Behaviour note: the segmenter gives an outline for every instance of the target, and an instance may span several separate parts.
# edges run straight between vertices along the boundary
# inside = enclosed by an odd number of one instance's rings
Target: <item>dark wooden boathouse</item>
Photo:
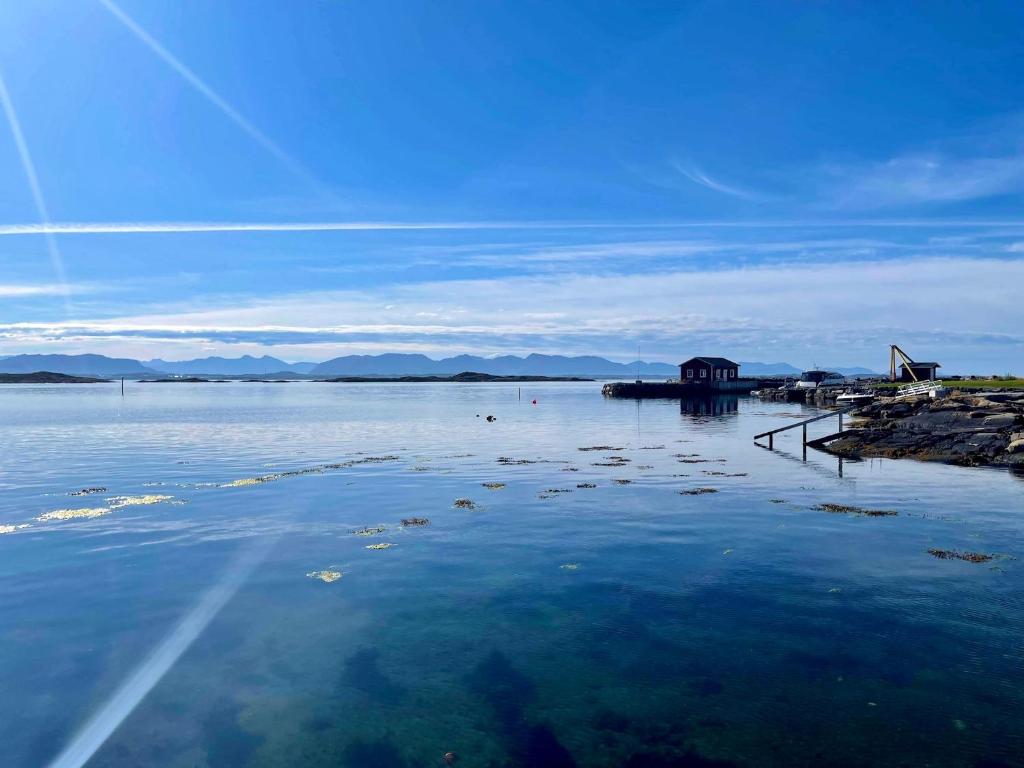
[[[739,365],[725,358],[700,356],[692,358],[680,364],[680,381],[684,383],[699,384],[714,388],[718,384],[738,380]]]
[[[905,363],[901,364],[900,369],[900,381],[905,382],[934,380],[938,378],[937,373],[937,369],[942,366],[936,362],[920,362],[914,361],[910,367]]]

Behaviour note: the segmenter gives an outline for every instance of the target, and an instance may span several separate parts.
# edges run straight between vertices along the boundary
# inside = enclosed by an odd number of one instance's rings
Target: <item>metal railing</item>
[[[943,385],[941,380],[926,380],[900,386],[897,390],[897,397],[904,397],[917,395],[928,394],[934,389],[941,388]]]

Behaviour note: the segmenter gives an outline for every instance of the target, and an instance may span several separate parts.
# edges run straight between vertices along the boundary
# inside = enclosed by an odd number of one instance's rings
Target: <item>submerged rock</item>
[[[589,483],[585,482],[583,483],[579,483],[575,486],[579,489],[588,489],[595,488],[598,486],[594,483]]]
[[[100,517],[111,513],[112,509],[105,507],[98,508],[60,509],[45,513],[35,518],[40,521],[45,521],[81,519],[86,519]]]
[[[342,572],[333,570],[320,570],[307,573],[306,576],[313,579],[319,580],[325,583],[332,583],[342,578]]]
[[[0,535],[9,534],[21,529],[27,528],[32,526],[29,524],[2,524],[0,527]]]
[[[384,550],[396,546],[392,543],[382,542],[365,546],[366,549],[375,550]]]
[[[955,550],[946,550],[933,548],[928,550],[929,554],[939,559],[958,559],[973,563],[984,563],[993,560],[995,556],[987,554],[972,552],[966,552]]]
[[[838,514],[856,514],[879,517],[884,516],[897,516],[898,512],[890,510],[884,510],[866,509],[854,506],[830,503],[823,503],[815,506],[815,510]]]
[[[430,524],[430,520],[426,518],[412,517],[414,518],[405,518],[400,521],[403,527],[407,527],[426,526]]]
[[[471,499],[465,498],[458,498],[453,502],[453,506],[457,508],[470,509],[476,509],[477,505]]]
[[[88,487],[68,493],[69,496],[81,496],[101,493],[105,493],[108,489],[105,487]]]
[[[490,490],[498,490],[506,488],[506,484],[502,482],[483,482],[482,486]]]
[[[382,526],[375,527],[366,527],[351,532],[353,535],[364,536],[372,536],[382,534],[386,531],[386,527]]]
[[[688,489],[678,492],[683,495],[700,495],[713,493],[717,493],[718,489],[710,487],[698,487],[696,488]]]
[[[560,566],[560,569],[565,570],[574,571],[580,568],[580,563],[567,563]]]

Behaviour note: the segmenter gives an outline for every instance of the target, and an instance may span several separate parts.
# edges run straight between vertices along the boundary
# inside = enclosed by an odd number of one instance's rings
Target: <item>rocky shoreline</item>
[[[851,429],[821,447],[828,452],[846,458],[867,458],[872,457],[903,458],[950,463],[965,466],[991,466],[1024,469],[1024,391],[988,391],[980,393],[954,392],[943,398],[933,399],[926,397],[883,400],[866,406],[852,413]]]

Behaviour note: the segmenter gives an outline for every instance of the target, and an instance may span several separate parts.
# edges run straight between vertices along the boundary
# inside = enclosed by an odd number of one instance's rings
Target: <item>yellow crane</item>
[[[915,383],[919,380],[913,370],[914,362],[897,344],[890,344],[890,381],[894,382],[897,381],[897,355],[901,358],[907,371]]]

